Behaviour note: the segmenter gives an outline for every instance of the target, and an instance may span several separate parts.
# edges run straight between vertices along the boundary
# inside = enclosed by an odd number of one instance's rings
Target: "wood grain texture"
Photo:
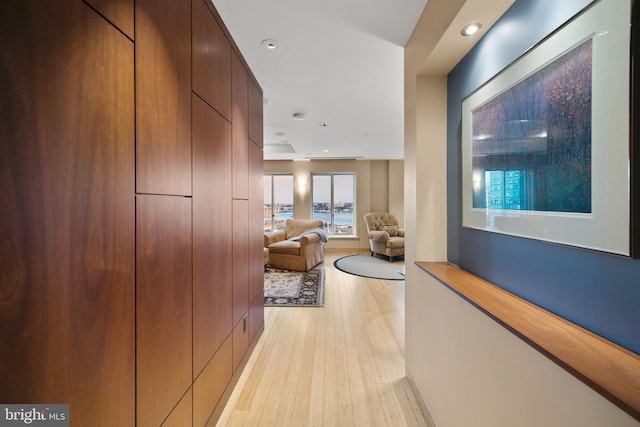
[[[263,95],[262,90],[256,81],[249,79],[249,139],[259,146],[261,148],[263,148]]]
[[[136,0],[135,18],[136,32],[135,50],[136,94],[136,191],[140,193],[177,195],[191,195],[191,6],[189,1],[161,0]]]
[[[193,389],[190,387],[186,394],[181,399],[171,413],[163,423],[161,427],[180,427],[193,426]]]
[[[158,426],[168,415],[192,383],[192,258],[191,221],[192,209],[190,197],[138,195],[136,199],[136,414],[137,426]]]
[[[621,347],[589,331],[508,292],[466,271],[446,263],[418,262],[418,266],[531,345],[617,405],[635,418],[640,420],[640,356]]]
[[[264,199],[263,158],[263,150],[253,143],[249,143],[249,254],[249,301],[252,306],[259,303],[263,305],[264,271],[263,265],[264,255],[263,251],[264,241],[263,213]],[[252,309],[254,311],[250,317],[250,340],[254,337],[256,332],[260,328],[263,321],[263,313],[260,314],[257,306]]]
[[[249,195],[249,153],[248,124],[248,76],[243,64],[235,52],[232,55],[232,92],[233,106],[232,110],[233,130],[233,198],[238,199],[248,199]]]
[[[369,279],[346,274],[332,267],[336,258],[349,253],[326,252],[324,265],[326,281],[325,308],[265,307],[265,330],[253,351],[217,425],[224,426],[427,426],[405,375],[404,350],[404,282]]]
[[[110,22],[131,39],[134,39],[134,0],[84,0],[93,7]]]
[[[133,43],[82,2],[63,0],[52,3],[28,0],[0,3],[0,183],[0,331],[0,403],[69,403],[71,425],[134,425],[134,213],[133,190],[134,176]]]
[[[232,318],[234,327],[244,317],[248,310],[249,299],[248,288],[248,283],[249,279],[248,272],[249,261],[248,257],[249,253],[248,249],[249,237],[248,208],[248,200],[233,200],[233,247],[232,251],[233,269],[233,305]]]
[[[264,297],[261,291],[261,294],[250,303],[249,310],[248,318],[249,326],[249,342],[253,341],[256,337],[264,328]]]
[[[232,337],[232,360],[233,372],[236,372],[244,355],[248,348],[249,344],[248,315],[247,313],[247,320],[241,319],[235,327],[234,326]]]
[[[228,339],[224,342],[217,353],[204,369],[193,385],[194,393],[194,400],[193,411],[194,427],[204,426],[219,401],[232,377],[232,338],[230,334]]]
[[[193,94],[193,192],[193,311],[194,355],[193,378],[197,376],[232,331],[232,256],[232,239],[231,170],[231,124],[197,96]]]
[[[228,120],[232,121],[232,113],[231,109],[232,97],[231,59],[232,49],[223,31],[218,25],[205,1],[209,0],[192,0],[193,32],[192,30],[193,90]]]

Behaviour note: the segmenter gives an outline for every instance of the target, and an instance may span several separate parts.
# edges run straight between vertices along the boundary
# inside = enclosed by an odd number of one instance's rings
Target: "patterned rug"
[[[321,268],[317,269],[313,269],[307,272],[302,272],[279,269],[268,267],[264,274],[264,305],[277,307],[292,306],[324,306],[324,270]]]

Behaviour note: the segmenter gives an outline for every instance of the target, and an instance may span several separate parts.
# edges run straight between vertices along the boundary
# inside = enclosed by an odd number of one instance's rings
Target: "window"
[[[284,224],[287,218],[293,218],[293,175],[289,174],[264,174],[264,232],[270,231],[284,229]]]
[[[342,173],[338,174],[324,173],[312,174],[312,219],[322,219],[325,231],[328,235],[337,236],[355,236],[355,175],[352,173]]]

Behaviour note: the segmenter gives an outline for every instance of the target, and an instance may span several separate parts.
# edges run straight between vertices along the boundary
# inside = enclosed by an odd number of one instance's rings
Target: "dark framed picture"
[[[463,226],[575,246],[627,256],[632,256],[632,158],[631,141],[632,83],[631,74],[632,42],[630,0],[600,0],[592,4],[462,101],[462,188]]]

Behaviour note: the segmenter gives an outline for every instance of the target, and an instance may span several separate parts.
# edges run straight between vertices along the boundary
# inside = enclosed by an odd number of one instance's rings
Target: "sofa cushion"
[[[300,241],[284,240],[269,245],[269,253],[272,254],[295,255],[300,255]]]
[[[399,237],[395,236],[397,237],[392,237],[387,241],[385,246],[388,248],[395,249],[399,249],[404,248],[405,243],[403,237]]]
[[[393,237],[398,235],[398,227],[394,225],[386,225],[382,227],[382,230],[386,231],[389,235]]]

